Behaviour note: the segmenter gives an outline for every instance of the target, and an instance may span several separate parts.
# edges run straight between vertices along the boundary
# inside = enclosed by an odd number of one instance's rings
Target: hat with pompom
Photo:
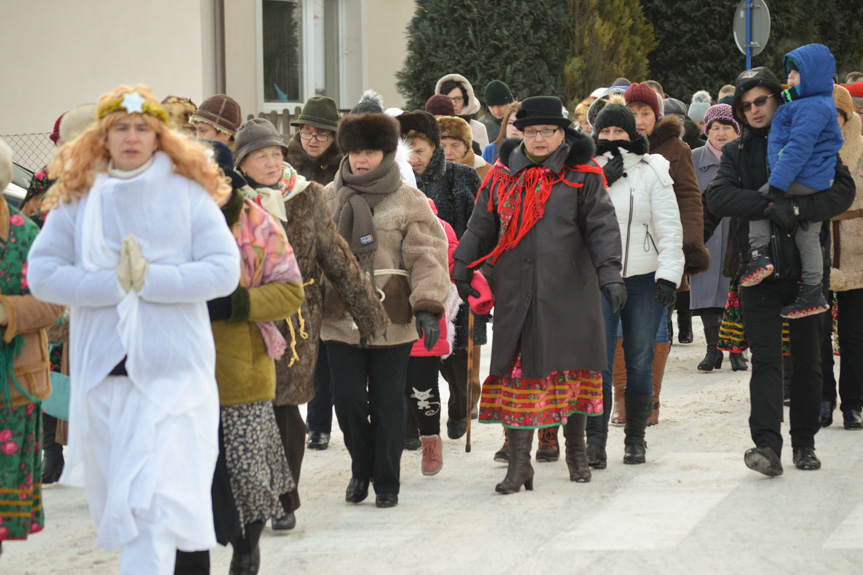
[[[701,90],[693,94],[687,115],[695,122],[699,122],[704,121],[704,116],[707,110],[711,105],[711,96],[707,91]]]

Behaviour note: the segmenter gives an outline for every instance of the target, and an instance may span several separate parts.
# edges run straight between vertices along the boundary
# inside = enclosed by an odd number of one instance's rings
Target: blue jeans
[[[655,299],[656,291],[654,273],[642,275],[624,278],[627,294],[626,305],[617,313],[612,313],[606,298],[602,297],[602,305],[605,327],[608,362],[608,369],[602,372],[604,393],[610,394],[618,323],[622,324],[623,340],[623,348],[627,375],[626,392],[637,395],[653,396],[653,380],[652,365],[654,349],[660,319],[664,318],[665,308]]]

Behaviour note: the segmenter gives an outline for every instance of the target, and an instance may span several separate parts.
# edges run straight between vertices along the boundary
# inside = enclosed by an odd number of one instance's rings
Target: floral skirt
[[[0,407],[0,541],[27,539],[29,534],[41,531],[44,526],[44,514],[41,491],[42,458],[41,447],[42,425],[39,409],[32,402],[10,410]]]
[[[221,419],[224,437],[224,448],[231,488],[236,502],[241,525],[272,518],[283,518],[286,514],[279,500],[280,494],[296,489],[289,469],[283,445],[281,441],[271,400],[255,403],[221,407]]]
[[[739,279],[735,277],[731,280],[725,309],[720,327],[719,338],[717,346],[719,350],[734,353],[741,353],[749,349],[749,343],[746,337],[743,315],[739,300]],[[785,320],[782,325],[782,349],[783,355],[790,355],[789,323]]]
[[[553,372],[543,379],[528,379],[522,377],[522,355],[518,349],[508,376],[488,376],[482,387],[479,421],[485,423],[500,423],[506,428],[542,428],[562,425],[566,423],[568,416],[574,413],[583,413],[589,415],[602,415],[602,378],[600,372],[587,370],[570,370]]]

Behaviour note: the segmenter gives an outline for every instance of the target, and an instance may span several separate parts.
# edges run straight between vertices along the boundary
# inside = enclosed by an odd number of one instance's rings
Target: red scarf
[[[603,185],[607,185],[602,170],[592,159],[594,165],[578,164],[574,166],[565,165],[558,174],[543,165],[524,169],[517,178],[511,175],[507,168],[498,161],[488,173],[481,188],[489,187],[489,211],[496,210],[500,218],[501,234],[498,244],[490,254],[472,263],[470,267],[474,268],[490,257],[493,265],[502,253],[515,247],[522,239],[544,215],[546,203],[555,184],[561,182],[571,188],[583,188],[583,183],[573,183],[566,180],[566,172],[598,173],[603,175]],[[497,197],[497,207],[493,204]]]

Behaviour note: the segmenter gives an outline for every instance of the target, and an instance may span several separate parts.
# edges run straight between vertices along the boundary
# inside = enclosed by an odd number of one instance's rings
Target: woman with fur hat
[[[299,311],[277,325],[289,344],[289,349],[276,363],[275,415],[284,449],[294,481],[299,483],[305,447],[306,426],[298,406],[311,401],[315,396],[313,382],[321,365],[329,372],[325,349],[319,346],[323,304],[322,277],[326,273],[331,288],[336,290],[353,318],[362,337],[368,338],[388,325],[387,317],[377,295],[364,275],[345,240],[339,235],[326,204],[323,185],[305,180],[285,160],[286,150],[283,140],[273,125],[265,119],[258,118],[247,121],[238,129],[236,164],[250,185],[244,190],[249,198],[266,208],[272,216],[279,220],[291,242],[304,282],[304,300]],[[294,528],[296,521],[295,512],[300,506],[299,491],[294,489],[280,496],[287,516],[276,515],[273,519],[273,530],[286,530]],[[326,410],[332,411],[331,403],[327,401]]]
[[[515,122],[526,138],[504,142],[499,159],[484,182],[473,215],[454,255],[453,277],[463,301],[479,295],[470,285],[473,270],[489,259],[494,265],[495,325],[490,374],[483,386],[479,418],[481,422],[499,422],[509,429],[510,454],[507,475],[495,490],[505,495],[532,488],[534,472],[529,462],[534,429],[563,425],[566,439],[566,460],[572,482],[590,481],[584,442],[585,416],[602,413],[602,388],[600,372],[607,368],[600,290],[611,300],[614,313],[625,303],[626,292],[621,275],[621,239],[614,208],[603,185],[602,170],[591,161],[595,147],[589,138],[570,128],[558,97],[533,97],[523,101]]]
[[[603,310],[609,366],[603,373],[603,398],[611,395],[611,375],[614,368],[618,325],[622,324],[623,335],[622,346],[626,369],[625,388],[619,389],[615,379],[615,404],[619,403],[619,391],[623,392],[625,411],[625,464],[644,464],[646,450],[645,431],[655,406],[654,373],[657,362],[664,366],[669,344],[656,342],[657,331],[665,316],[664,308],[672,303],[683,274],[682,225],[668,170],[668,162],[662,156],[650,154],[646,138],[637,132],[635,118],[620,95],[611,96],[594,122],[594,135],[597,145],[597,163],[603,166],[610,196],[620,225],[623,256],[623,276],[628,296],[624,307],[615,314],[604,301]],[[599,442],[592,442],[589,456],[597,467],[604,467],[607,429],[603,429]]]
[[[286,160],[305,178],[325,186],[334,180],[343,156],[336,139],[339,122],[339,114],[335,101],[327,97],[313,97],[307,101],[301,113],[290,125],[298,129],[288,143]]]
[[[340,292],[330,288],[326,289],[321,339],[326,342],[332,378],[332,391],[337,415],[352,462],[352,477],[346,491],[346,502],[359,503],[367,497],[370,480],[374,483],[377,507],[397,506],[400,483],[400,461],[405,430],[405,407],[404,390],[407,366],[413,342],[423,336],[425,349],[432,349],[439,335],[438,322],[443,315],[449,291],[446,236],[422,192],[403,183],[395,158],[399,135],[397,121],[384,114],[348,115],[339,126],[339,145],[346,153],[335,179],[326,189],[328,203],[341,236],[347,240],[363,271],[371,277],[391,323],[384,331],[365,336],[357,330]]]
[[[24,540],[43,529],[45,524],[41,485],[42,455],[39,446],[42,429],[40,402],[50,396],[49,358],[45,332],[62,314],[63,307],[38,301],[29,291],[27,283],[27,253],[39,228],[3,199],[0,203],[0,268],[5,279],[0,286],[0,322],[3,331],[0,346],[3,368],[0,372],[0,554],[5,540]],[[13,176],[12,149],[0,139],[0,191],[7,187]]]
[[[454,115],[461,117],[470,124],[473,139],[479,146],[479,154],[489,143],[489,139],[485,125],[473,118],[480,111],[481,105],[475,94],[472,86],[466,78],[459,74],[448,74],[439,79],[436,84],[434,93],[446,96],[452,100],[454,107]]]
[[[718,348],[720,327],[726,306],[731,279],[723,274],[728,239],[730,232],[730,218],[716,218],[705,208],[705,235],[709,236],[706,245],[710,253],[710,266],[706,273],[691,277],[690,306],[694,315],[699,315],[702,320],[707,347],[706,355],[697,367],[698,371],[709,372],[722,366],[722,351]],[[703,117],[703,132],[708,137],[705,145],[691,151],[700,189],[704,193],[717,171],[722,155],[723,146],[739,137],[740,127],[734,118],[731,106],[724,104],[718,104],[707,109]],[[730,351],[730,361],[733,371],[745,371],[749,368],[741,352]]]
[[[419,111],[398,116],[402,138],[410,144],[413,153],[410,160],[415,174],[418,188],[435,203],[439,217],[452,226],[458,238],[464,233],[474,208],[476,194],[482,182],[475,169],[447,160],[441,142],[441,124],[428,113]],[[441,373],[449,384],[450,392],[448,411],[447,433],[450,439],[460,439],[466,432],[467,418],[471,416],[472,406],[467,405],[467,383],[468,311],[466,306],[461,305],[456,320],[456,331],[451,355],[441,363]],[[481,346],[487,342],[486,321],[476,321],[474,328],[474,370],[470,377],[474,391],[473,397],[478,401],[480,393],[479,370]]]
[[[833,249],[830,273],[830,287],[836,298],[838,314],[838,333],[841,356],[840,360],[839,393],[845,429],[858,429],[863,427],[863,374],[863,319],[860,314],[863,310],[863,192],[863,137],[861,133],[861,118],[854,110],[850,94],[843,86],[834,86],[833,95],[844,142],[839,154],[843,162],[849,168],[858,192],[852,206],[843,214],[832,219]],[[836,384],[823,386],[821,413],[821,426],[832,419],[832,413],[836,406]]]
[[[71,306],[70,365],[71,369],[70,436],[67,461],[61,480],[68,485],[86,487],[92,517],[99,530],[97,544],[107,549],[123,548],[120,573],[172,573],[177,549],[196,552],[216,545],[210,492],[218,450],[219,401],[215,378],[215,352],[206,301],[232,293],[240,280],[240,251],[217,206],[230,191],[205,148],[168,129],[168,116],[147,86],[120,86],[98,101],[97,122],[61,150],[49,166],[49,175],[58,180],[52,193],[53,211],[30,251],[28,277],[31,291],[41,299]]]
[[[441,129],[441,145],[447,160],[469,166],[474,169],[482,180],[489,171],[491,166],[480,156],[473,152],[470,126],[461,117],[443,116],[438,119]]]

